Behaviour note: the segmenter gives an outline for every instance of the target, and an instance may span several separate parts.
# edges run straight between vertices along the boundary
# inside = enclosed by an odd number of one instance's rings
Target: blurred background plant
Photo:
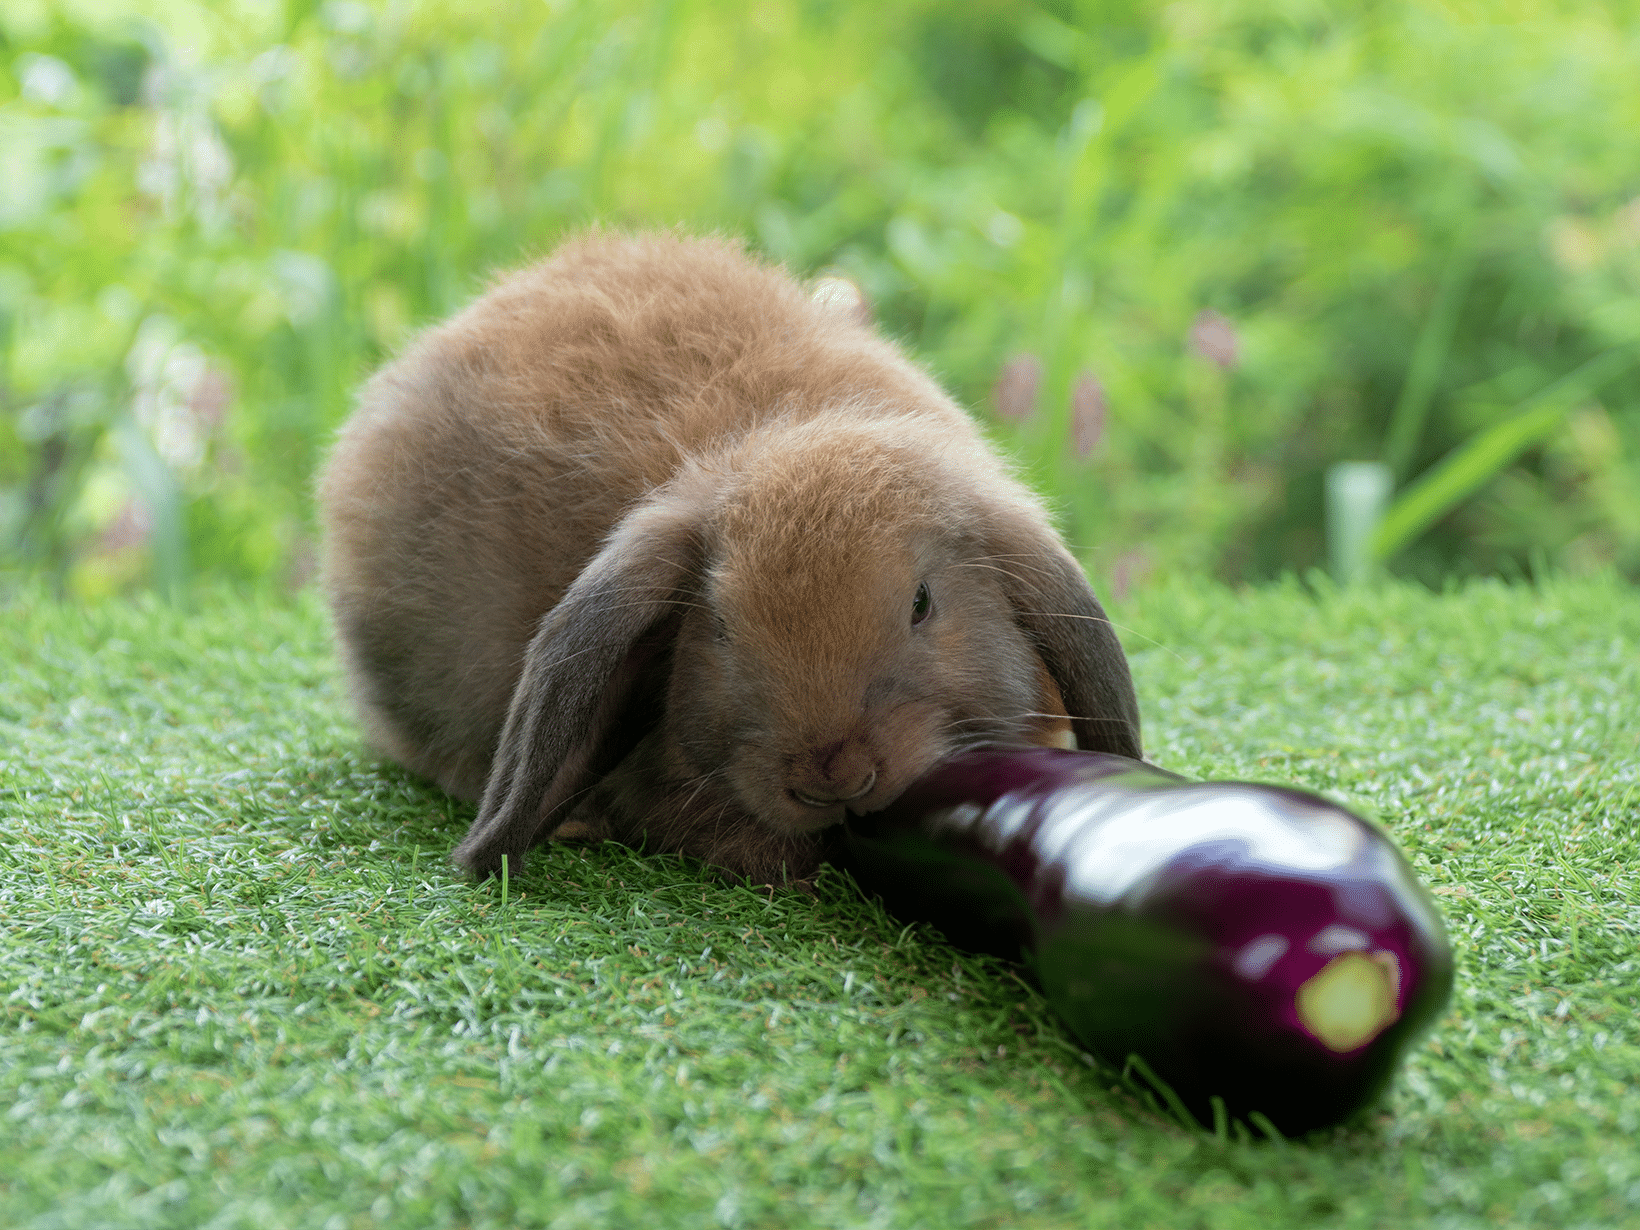
[[[1252,581],[1323,561],[1323,474],[1335,461],[1382,461],[1394,482],[1370,550],[1393,570],[1419,577],[1613,568],[1640,579],[1640,21],[1635,3],[1540,0],[1179,0],[1175,3],[888,0],[388,0],[58,0],[7,0],[0,31],[0,573],[47,572],[64,591],[87,596],[150,583],[173,590],[199,574],[295,585],[312,571],[310,476],[359,379],[417,328],[470,298],[488,276],[589,223],[726,230],[806,276],[834,272],[862,288],[882,326],[936,371],[1052,495],[1095,580],[1118,590],[1176,571]]]

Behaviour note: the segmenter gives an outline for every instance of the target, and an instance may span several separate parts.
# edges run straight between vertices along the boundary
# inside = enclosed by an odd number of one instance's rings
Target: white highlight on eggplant
[[[1277,934],[1266,934],[1253,939],[1238,952],[1232,963],[1233,971],[1246,981],[1255,982],[1262,978],[1287,951],[1290,946],[1287,937]]]
[[[1319,954],[1335,954],[1348,951],[1359,951],[1367,949],[1371,941],[1369,936],[1358,929],[1334,922],[1314,935],[1307,944],[1309,951]]]
[[[967,830],[981,818],[985,809],[978,803],[964,802],[943,811],[936,811],[929,817],[929,828],[932,833],[955,832],[959,833]],[[1004,818],[1004,823],[991,825],[991,829],[1004,840],[1012,836],[1024,820],[1023,812]]]
[[[1296,871],[1327,872],[1347,864],[1360,854],[1367,835],[1347,818],[1319,813],[1300,827],[1290,817],[1273,815],[1260,787],[1238,790],[1218,783],[1209,791],[1123,791],[1103,782],[1087,793],[1068,789],[1047,801],[1034,844],[1043,863],[1061,863],[1066,869],[1066,893],[1106,906],[1142,889],[1177,856],[1190,849],[1220,843],[1236,846],[1236,856],[1219,861],[1265,863]],[[1026,821],[1028,807],[994,807],[984,824],[1002,843]]]

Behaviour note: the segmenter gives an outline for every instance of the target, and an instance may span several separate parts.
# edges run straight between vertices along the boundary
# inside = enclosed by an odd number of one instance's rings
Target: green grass
[[[958,954],[925,929],[896,924],[830,874],[815,898],[722,885],[696,866],[608,847],[544,851],[506,885],[465,883],[445,862],[470,813],[364,752],[335,685],[322,615],[309,595],[293,607],[205,596],[188,615],[151,603],[76,608],[14,597],[0,630],[0,1224],[17,1227],[692,1226],[1613,1226],[1637,1223],[1640,1193],[1636,823],[1640,818],[1640,597],[1597,579],[1530,590],[1481,584],[1442,596],[1407,587],[1310,595],[1296,585],[1242,593],[1190,584],[1143,592],[1122,610],[1155,760],[1193,776],[1256,776],[1340,792],[1380,815],[1445,906],[1460,965],[1453,1005],[1379,1108],[1349,1126],[1286,1145],[1216,1138],[1163,1119],[1095,1067],[1007,966]]]

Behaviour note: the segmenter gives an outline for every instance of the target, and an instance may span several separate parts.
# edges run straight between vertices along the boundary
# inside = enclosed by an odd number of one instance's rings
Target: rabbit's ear
[[[626,749],[613,748],[635,686],[647,667],[669,650],[678,626],[679,603],[686,601],[700,568],[705,493],[674,481],[626,516],[603,548],[543,618],[527,649],[476,819],[453,855],[457,862],[479,875],[499,873],[504,853],[513,868],[584,789]]]
[[[1056,537],[1033,518],[1012,509],[998,517],[986,545],[995,564],[1007,574],[1004,584],[1016,620],[1029,637],[1059,689],[1079,747],[1142,759],[1139,712],[1128,664],[1118,638],[1080,567]]]

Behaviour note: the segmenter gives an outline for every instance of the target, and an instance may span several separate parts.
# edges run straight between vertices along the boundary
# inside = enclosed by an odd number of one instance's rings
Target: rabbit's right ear
[[[1013,505],[999,503],[993,506],[985,543],[990,559],[1001,563],[1005,589],[1016,621],[1032,642],[1060,694],[1079,747],[1142,759],[1139,710],[1130,671],[1122,646],[1079,565],[1044,522]]]
[[[687,600],[700,569],[708,493],[702,483],[679,479],[658,490],[624,518],[606,544],[541,621],[528,646],[475,821],[453,855],[457,862],[478,875],[498,874],[505,854],[515,869],[560,810],[593,781],[600,768],[600,747],[619,720],[644,666],[666,648],[675,634],[679,604]]]

